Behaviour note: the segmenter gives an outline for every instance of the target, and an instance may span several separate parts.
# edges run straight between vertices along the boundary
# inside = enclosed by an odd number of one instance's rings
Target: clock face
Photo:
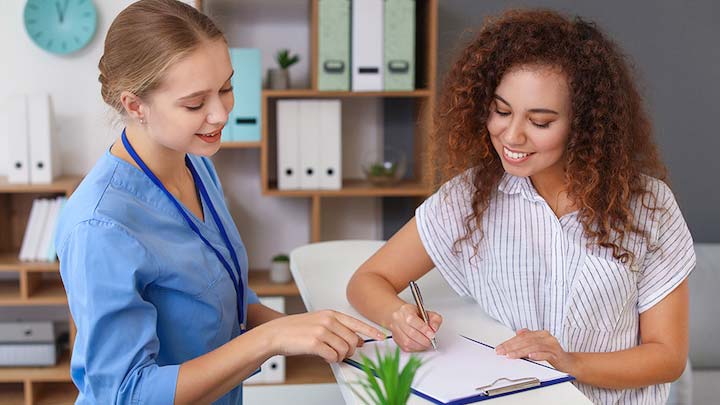
[[[50,52],[60,54],[66,54],[74,52],[82,48],[89,43],[95,33],[97,22],[97,13],[92,0],[27,0],[24,11],[24,23],[27,32],[35,44]]]

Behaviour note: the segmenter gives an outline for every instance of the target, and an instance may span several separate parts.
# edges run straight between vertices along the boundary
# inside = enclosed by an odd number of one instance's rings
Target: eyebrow
[[[530,109],[529,112],[534,113],[549,113],[557,115],[559,115],[559,113],[555,111],[550,109],[540,108],[533,108],[535,109]],[[501,97],[495,93],[494,98],[499,100],[505,104],[511,107],[511,104]]]
[[[210,92],[211,90],[210,89],[206,89],[206,90],[197,91],[190,94],[182,97],[177,100],[181,101],[193,98]],[[234,74],[234,70],[226,81],[226,82],[230,80]]]

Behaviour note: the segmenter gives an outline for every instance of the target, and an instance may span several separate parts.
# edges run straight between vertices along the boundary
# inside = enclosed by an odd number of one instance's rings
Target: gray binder
[[[350,0],[318,0],[318,90],[346,91],[350,89],[350,14],[351,5]]]
[[[406,91],[415,89],[415,28],[416,0],[385,0],[384,15],[384,91]]]

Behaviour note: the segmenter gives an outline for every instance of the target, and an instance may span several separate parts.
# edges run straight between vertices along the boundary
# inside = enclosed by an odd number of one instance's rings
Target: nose
[[[208,123],[214,125],[224,124],[227,122],[229,114],[229,109],[227,108],[219,97],[214,97],[212,101],[209,101],[210,105],[208,110],[208,114],[206,119]]]
[[[502,135],[502,139],[505,144],[511,146],[516,146],[523,145],[526,141],[526,135],[524,131],[522,119],[519,117],[515,117],[510,124],[505,130]]]

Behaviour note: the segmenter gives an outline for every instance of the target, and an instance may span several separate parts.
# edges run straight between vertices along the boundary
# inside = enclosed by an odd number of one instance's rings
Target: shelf
[[[42,279],[33,289],[30,294],[29,298],[23,298],[20,293],[21,289],[18,281],[8,280],[0,281],[0,306],[33,306],[56,305],[67,305],[67,299],[61,279]]]
[[[54,382],[52,383],[32,383],[35,389],[34,403],[37,405],[73,405],[78,395],[78,389],[71,383],[60,383]]]
[[[24,387],[23,383],[0,383],[0,398],[2,399],[1,403],[7,405],[24,405]]]
[[[59,271],[59,262],[23,262],[18,259],[19,254],[15,252],[4,252],[0,254],[0,272],[5,271],[11,271],[15,272],[23,270],[41,272],[55,272]]]
[[[227,142],[220,142],[221,149],[258,149],[262,146],[260,141],[254,142],[241,142],[229,141]]]
[[[20,382],[26,380],[48,382],[71,382],[70,371],[70,355],[68,351],[63,351],[58,359],[58,363],[54,366],[44,367],[0,367],[0,383],[13,382]]]
[[[262,95],[266,98],[358,98],[367,97],[390,98],[420,98],[431,97],[432,91],[425,89],[420,89],[412,91],[369,91],[365,92],[353,91],[322,91],[310,89],[292,89],[288,90],[263,90]]]
[[[299,296],[299,290],[293,281],[281,284],[271,282],[269,276],[269,271],[265,270],[250,270],[248,273],[248,279],[249,288],[253,290],[258,296]]]
[[[284,382],[279,384],[249,384],[246,386],[290,385],[303,384],[323,384],[336,382],[330,367],[322,358],[314,356],[290,356],[286,358],[286,377]]]
[[[367,181],[363,180],[343,180],[343,188],[338,190],[277,190],[277,182],[271,182],[269,189],[264,191],[263,194],[269,196],[300,197],[311,197],[315,196],[326,197],[410,197],[414,196],[421,197],[425,197],[431,194],[431,189],[415,181],[409,180],[404,180],[390,187],[378,187]]]
[[[64,176],[57,179],[52,183],[48,184],[14,184],[8,183],[6,177],[0,177],[0,193],[63,193],[70,194],[71,191],[75,189],[82,179],[81,177],[73,176]]]

